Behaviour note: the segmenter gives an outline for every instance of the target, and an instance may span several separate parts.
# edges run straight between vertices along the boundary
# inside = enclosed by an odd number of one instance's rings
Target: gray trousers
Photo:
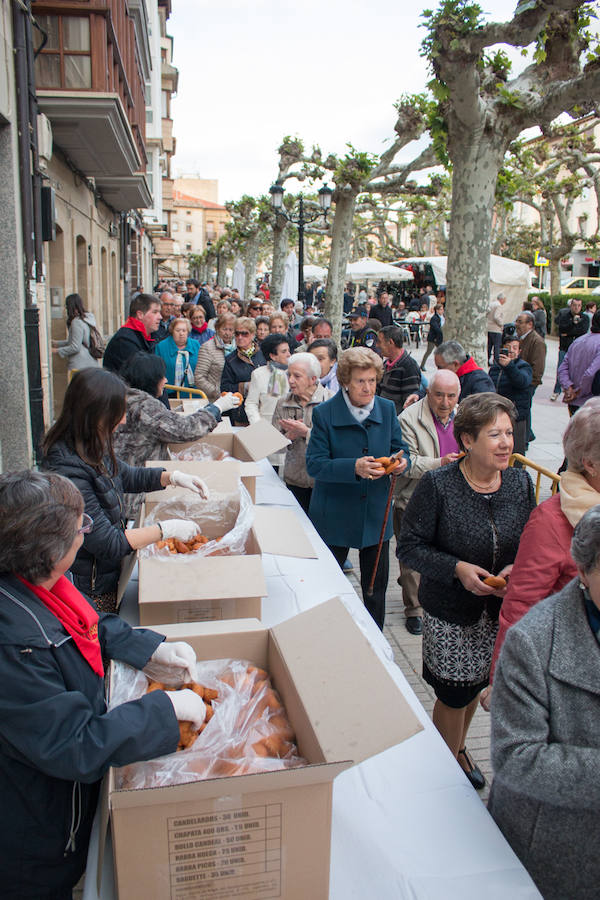
[[[422,609],[419,602],[418,595],[420,580],[420,574],[399,562],[400,571],[399,583],[402,589],[402,597],[404,605],[404,610],[406,618],[422,616]],[[399,542],[400,529],[404,510],[394,506],[393,511],[393,525],[396,541]]]

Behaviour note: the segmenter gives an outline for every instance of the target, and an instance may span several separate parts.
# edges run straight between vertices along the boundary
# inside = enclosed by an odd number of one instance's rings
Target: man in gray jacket
[[[409,451],[411,466],[407,473],[397,478],[393,513],[394,533],[398,542],[404,512],[418,481],[424,473],[454,461],[458,456],[459,448],[453,436],[453,420],[460,393],[460,383],[456,373],[446,369],[438,369],[430,380],[426,397],[405,409],[398,417]],[[400,563],[400,575],[397,582],[401,585],[406,621],[406,627],[410,634],[418,635],[422,633],[422,612],[418,598],[420,575]]]

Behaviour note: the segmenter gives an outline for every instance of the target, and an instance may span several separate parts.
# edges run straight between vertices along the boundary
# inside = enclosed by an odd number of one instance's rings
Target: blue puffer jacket
[[[68,896],[84,871],[89,838],[99,790],[99,781],[111,765],[118,766],[175,752],[179,738],[179,728],[171,702],[163,691],[157,691],[107,712],[104,696],[104,681],[91,668],[57,618],[13,575],[1,574],[0,579],[0,795],[3,799],[0,820],[0,894],[4,900],[56,900]],[[134,630],[117,616],[100,613],[98,631],[103,657],[121,660],[138,669],[144,666],[164,636],[145,629]]]
[[[83,495],[86,513],[95,521],[92,533],[84,535],[84,542],[71,568],[74,582],[78,589],[91,596],[114,592],[117,588],[122,560],[132,551],[124,533],[125,527],[123,520],[123,493],[138,494],[162,489],[160,482],[162,468],[132,467],[117,458],[117,472],[110,474],[102,474],[95,468],[84,461],[63,442],[56,442],[44,459],[42,467],[67,477],[73,482]],[[113,472],[110,460],[107,456],[103,461],[106,473]]]
[[[528,362],[518,358],[513,360],[505,367],[497,363],[492,364],[489,371],[490,376],[496,388],[497,393],[513,402],[517,410],[517,420],[520,421],[528,418],[531,402],[531,397],[529,389],[532,383],[532,369]]]
[[[390,483],[389,475],[372,481],[358,477],[355,473],[355,460],[364,456],[383,457],[403,449],[405,459],[410,463],[408,448],[402,436],[393,401],[375,396],[373,409],[362,425],[350,413],[341,390],[333,398],[314,408],[311,435],[307,448],[306,463],[308,474],[315,479],[309,515],[322,538],[330,546],[361,548],[376,545],[379,539]],[[385,537],[387,541],[393,532],[392,517],[389,515]]]

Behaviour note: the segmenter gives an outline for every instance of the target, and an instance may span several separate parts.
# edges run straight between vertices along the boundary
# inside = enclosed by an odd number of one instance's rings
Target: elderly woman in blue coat
[[[173,319],[169,325],[170,336],[156,345],[155,353],[165,360],[167,383],[183,387],[195,387],[194,371],[197,363],[200,344],[197,340],[193,340],[190,335],[192,327],[189,319],[182,317]]]
[[[133,629],[116,615],[100,613],[65,575],[93,523],[84,513],[84,498],[70,480],[59,475],[25,471],[0,475],[0,795],[3,799],[0,820],[0,895],[8,900],[67,900],[85,870],[87,850],[102,777],[109,768],[176,752],[180,737],[178,720],[204,722],[204,702],[190,690],[156,691],[107,712],[104,691],[104,660],[118,659],[140,670],[152,663],[152,675],[186,682],[195,676],[196,656],[186,642],[163,643],[164,636],[148,629]]]
[[[383,629],[385,614],[385,596],[389,573],[389,540],[393,530],[391,517],[388,517],[372,595],[367,593],[374,566],[390,485],[390,478],[376,459],[396,455],[398,459],[396,474],[402,473],[408,466],[408,448],[404,441],[393,403],[376,395],[376,386],[382,376],[383,366],[379,356],[367,348],[351,348],[342,354],[338,363],[337,376],[341,389],[334,397],[314,410],[311,436],[307,450],[306,461],[308,474],[315,479],[309,512],[312,521],[341,567],[350,547],[359,549],[361,584],[365,606],[378,626]]]

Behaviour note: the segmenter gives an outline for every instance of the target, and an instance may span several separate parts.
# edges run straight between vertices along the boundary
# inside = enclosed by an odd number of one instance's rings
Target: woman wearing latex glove
[[[206,707],[202,698],[193,691],[188,689],[173,691],[165,691],[166,695],[172,703],[178,721],[191,721],[198,730],[204,722],[206,714]]]
[[[170,484],[176,486],[185,488],[199,494],[205,501],[209,496],[209,490],[205,482],[197,476],[185,473],[178,470],[175,470],[170,473]]]
[[[216,407],[221,414],[227,412],[240,406],[241,403],[240,396],[232,392],[227,392],[221,396],[206,408],[210,411],[210,407]]]
[[[156,680],[163,680],[167,674],[172,675],[174,679],[186,683],[195,680],[197,660],[193,648],[186,642],[165,642],[158,646],[143,669],[144,673]]]

